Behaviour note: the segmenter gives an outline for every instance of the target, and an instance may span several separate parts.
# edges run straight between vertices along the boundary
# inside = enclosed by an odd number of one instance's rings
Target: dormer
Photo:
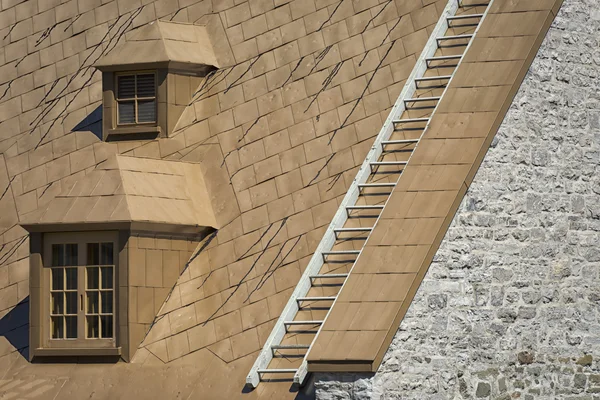
[[[210,20],[205,25],[178,23],[158,20],[136,30],[126,37],[125,41],[110,51],[94,65],[102,72],[103,98],[103,137],[104,141],[123,140],[143,140],[170,137],[185,108],[189,105],[193,95],[208,73],[230,63],[229,45],[225,46],[216,39],[218,30]]]

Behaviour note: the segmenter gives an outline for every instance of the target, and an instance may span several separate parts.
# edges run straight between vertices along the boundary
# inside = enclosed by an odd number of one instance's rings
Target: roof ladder
[[[417,148],[453,77],[455,68],[462,61],[462,54],[443,55],[438,52],[441,43],[459,40],[466,41],[461,46],[469,45],[475,34],[464,33],[459,35],[444,36],[453,21],[476,19],[480,24],[486,14],[456,15],[457,8],[462,7],[462,0],[450,0],[433,31],[407,82],[350,187],[297,284],[265,344],[246,378],[247,385],[254,388],[269,374],[293,374],[292,382],[299,385],[304,384],[308,371],[307,359],[312,349],[312,344],[326,323],[330,311],[335,305],[339,295],[350,278],[353,268],[361,258],[362,250],[376,227],[390,197],[402,176],[402,170],[411,166],[412,152]],[[306,350],[306,354],[299,368],[268,368],[277,350]],[[401,166],[400,178],[380,180],[379,167]],[[385,161],[384,156],[389,156],[393,149],[385,150],[392,146],[398,146],[403,151],[409,152],[408,161]],[[325,310],[324,320],[303,320],[303,311],[309,308]],[[299,331],[304,335],[312,335],[311,344],[283,344],[296,341],[294,337]],[[372,227],[357,227],[350,224],[360,218],[376,218]],[[442,81],[447,83],[436,87],[422,87],[424,83]],[[417,91],[434,89],[443,94],[432,96]],[[286,357],[278,357],[276,367],[286,367]],[[433,68],[444,68],[444,74],[430,76]],[[354,249],[341,249],[350,243],[354,243]]]

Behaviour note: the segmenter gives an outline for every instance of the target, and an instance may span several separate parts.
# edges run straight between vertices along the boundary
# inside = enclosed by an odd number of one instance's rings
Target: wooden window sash
[[[52,234],[48,238],[44,238],[44,265],[42,276],[42,294],[47,302],[47,306],[42,312],[43,317],[42,334],[43,347],[56,348],[116,348],[118,332],[117,276],[118,270],[118,237],[117,233],[101,232],[95,232],[87,234],[78,233]],[[86,286],[87,252],[87,243],[106,243],[112,242],[113,246],[112,283],[112,299],[113,303],[112,316],[112,338],[87,338],[86,313]],[[77,339],[64,338],[66,334],[66,325],[63,329],[63,339],[52,338],[51,313],[52,304],[51,299],[51,286],[52,280],[51,272],[52,268],[77,268]],[[68,244],[77,244],[78,251],[77,266],[52,267],[52,244]],[[66,304],[63,304],[63,311],[66,311]],[[66,282],[63,282],[63,289],[65,288]],[[63,281],[67,278],[63,276]],[[101,287],[101,281],[98,286]]]
[[[148,125],[156,124],[158,120],[158,105],[156,93],[157,93],[157,75],[156,71],[140,71],[136,72],[131,72],[121,73],[116,75],[116,83],[115,87],[117,92],[116,99],[117,106],[116,109],[117,126],[125,126]],[[149,75],[154,74],[154,90],[155,96],[147,97],[137,97],[138,89],[138,85],[137,83],[138,75]],[[138,103],[141,101],[149,101],[151,100],[155,101],[155,121],[145,122],[139,122]],[[124,76],[134,76],[134,98],[121,98],[119,91],[119,77]],[[119,108],[118,106],[120,102],[134,102],[134,118],[135,122],[127,123],[121,123],[119,120]]]

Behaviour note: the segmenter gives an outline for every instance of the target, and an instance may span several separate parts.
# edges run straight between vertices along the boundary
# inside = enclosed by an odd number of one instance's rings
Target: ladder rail
[[[458,2],[450,0],[440,18],[398,98],[357,173],[356,177],[350,186],[330,224],[324,234],[305,270],[259,354],[246,379],[247,385],[253,388],[257,387],[261,379],[260,374],[271,372],[267,367],[273,358],[272,346],[276,346],[280,344],[287,330],[286,322],[291,321],[300,310],[300,299],[305,298],[312,285],[313,277],[318,275],[325,261],[322,253],[330,252],[336,240],[336,230],[344,226],[348,218],[347,207],[355,204],[363,189],[369,187],[376,187],[366,184],[371,172],[371,163],[376,162],[383,152],[383,142],[388,141],[395,130],[395,124],[406,109],[405,99],[410,99],[417,90],[417,77],[422,77],[429,66],[429,61],[438,49],[437,38],[449,28],[447,17],[455,14],[458,7]],[[329,311],[321,323],[301,365],[295,372],[293,380],[295,384],[302,384],[308,372],[307,365],[307,356],[310,352],[313,344],[329,315]],[[351,267],[351,272],[362,253],[361,249]],[[347,277],[341,287],[340,294],[347,282]],[[431,121],[427,121],[423,134],[427,129]],[[332,309],[337,301],[337,296],[333,301]],[[374,228],[379,221],[379,216],[374,224]],[[391,196],[388,195],[385,205]],[[371,229],[368,238],[373,233]],[[439,101],[434,110],[439,106]],[[468,47],[472,43],[470,39]]]
[[[457,2],[450,0],[442,14],[413,70],[409,78],[409,82],[413,82],[414,92],[417,88],[417,84],[415,80],[417,74],[420,70],[420,76],[423,76],[429,65],[427,59],[432,57],[438,49],[437,33],[441,31],[446,32],[450,27],[448,21],[445,17],[449,15],[455,15],[457,10],[461,4],[460,0]],[[330,314],[348,281],[347,277],[329,311],[325,316],[321,325],[311,343],[310,347],[305,356],[294,377],[294,382],[299,384],[303,383],[308,373],[307,359],[312,349],[313,345],[317,339]],[[440,97],[421,135],[421,139],[429,127],[432,119],[449,87],[451,82],[454,78],[454,72],[449,80]],[[474,39],[490,9],[489,5],[493,4],[494,0],[491,0],[471,38],[470,38],[463,55],[468,51],[472,44]],[[348,273],[349,277],[362,254],[362,250],[353,265]],[[385,123],[394,125],[392,117],[393,109]],[[369,235],[370,236],[379,223],[380,217],[378,217]],[[458,69],[464,59],[462,55],[454,71]],[[402,94],[407,94],[403,91],[397,101],[404,103]],[[414,152],[409,156],[408,163],[412,158]],[[384,207],[389,201],[391,194],[386,201]],[[415,149],[419,146],[420,140],[416,145]],[[401,174],[398,181],[402,178]],[[383,145],[381,150],[383,151]]]

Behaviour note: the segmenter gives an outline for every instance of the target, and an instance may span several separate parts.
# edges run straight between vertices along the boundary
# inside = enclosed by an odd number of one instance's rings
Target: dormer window
[[[141,124],[156,124],[157,120],[156,76],[154,71],[149,72],[129,73],[122,73],[117,75],[116,93],[117,113],[117,126],[129,126]]]
[[[222,63],[231,65],[233,61],[228,43],[220,36],[216,39],[209,31],[222,32],[218,16],[210,25],[181,24],[169,21],[155,21],[140,28],[126,36],[126,40],[96,62],[95,67],[102,72],[103,100],[102,99],[103,139],[107,141],[120,140],[150,140],[158,137],[165,138],[176,136],[178,123],[184,115],[184,110],[189,112],[182,121],[193,120],[195,110],[190,108],[193,96],[202,85],[208,73],[220,67]]]

